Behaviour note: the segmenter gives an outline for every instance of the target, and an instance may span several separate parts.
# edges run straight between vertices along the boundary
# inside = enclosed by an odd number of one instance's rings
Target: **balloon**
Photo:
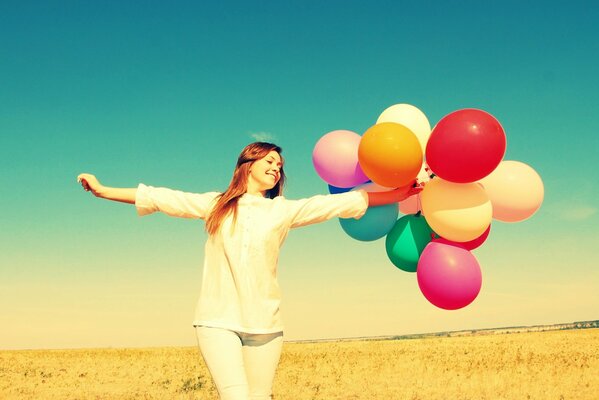
[[[377,124],[385,122],[392,122],[400,124],[406,127],[415,134],[420,144],[422,149],[425,149],[431,130],[430,124],[424,113],[413,105],[405,104],[397,104],[386,108],[377,120]]]
[[[357,240],[364,241],[373,241],[381,238],[387,234],[397,219],[398,211],[395,204],[382,205],[384,206],[369,207],[364,215],[358,220],[351,218],[347,219],[339,218],[342,229],[351,237]]]
[[[421,255],[417,268],[417,279],[420,290],[430,303],[442,309],[453,310],[465,307],[475,299],[480,291],[482,283],[482,276],[480,267],[475,257],[467,250],[459,246],[450,245],[433,241],[427,245]]]
[[[482,179],[493,171],[503,158],[506,148],[506,139],[504,131],[499,122],[491,115],[482,110],[472,109],[464,109],[449,114],[441,119],[432,131],[426,147],[426,159],[429,166],[435,174],[446,180],[457,183],[469,183]]]
[[[351,187],[347,188],[341,188],[330,185],[328,185],[328,190],[330,194],[335,194],[347,192],[351,190],[352,189]]]
[[[398,208],[396,203],[373,207],[368,207],[367,211],[360,219],[348,218],[346,219],[340,218],[339,221],[343,230],[351,237],[357,240],[364,241],[373,241],[382,238],[390,231],[398,217]],[[378,192],[391,190],[392,189],[371,183],[356,187],[352,190],[364,189],[368,192]]]
[[[340,188],[351,187],[361,184],[368,181],[368,177],[363,173],[358,161],[358,147],[362,138],[357,133],[345,130],[337,130],[325,134],[316,144],[313,151],[313,163],[316,171],[321,178],[329,184]]]
[[[544,186],[540,176],[535,170],[526,164],[516,161],[502,161],[496,169],[491,174],[480,181],[488,195],[493,206],[493,218],[500,221],[507,222],[517,222],[525,220],[534,214],[540,207],[543,201],[544,195]]]
[[[408,198],[400,202],[399,203],[399,211],[403,214],[415,214],[419,212],[423,215],[421,204],[421,200],[420,195],[413,195]],[[423,165],[417,177],[417,182],[425,184],[431,179],[429,173],[429,169],[427,164],[423,161]]]
[[[447,244],[460,246],[468,250],[473,250],[481,246],[487,239],[490,232],[491,224],[489,226],[482,235],[475,239],[467,242],[460,242],[450,241],[446,239],[442,238],[438,238],[433,240],[436,242]]]
[[[415,214],[421,210],[421,205],[420,194],[416,194],[411,196],[404,200],[399,203],[399,211],[403,214]]]
[[[460,184],[449,182],[439,178],[435,178],[426,184],[423,190],[420,194],[423,212],[431,228],[442,237],[451,241],[464,242],[476,239],[483,234],[492,221],[492,205],[483,187],[477,183]]]
[[[431,240],[431,235],[433,232],[423,216],[417,215],[406,215],[398,220],[387,235],[385,244],[388,257],[395,266],[400,269],[409,272],[416,272],[416,268],[421,254],[425,247]]]
[[[390,122],[385,122],[373,126],[366,131],[360,142],[358,150],[358,158],[362,169],[372,181],[387,187],[401,187],[412,183],[421,169],[423,157],[422,149],[417,138],[409,129],[402,125]]]

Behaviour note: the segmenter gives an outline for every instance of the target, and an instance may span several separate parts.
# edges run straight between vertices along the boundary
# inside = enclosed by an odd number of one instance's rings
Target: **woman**
[[[421,191],[420,187],[409,186],[384,193],[371,193],[361,190],[332,195],[319,195],[299,200],[287,200],[281,195],[285,178],[281,148],[271,143],[257,142],[245,147],[239,156],[230,185],[224,193],[212,192],[197,194],[139,184],[137,188],[113,188],[102,186],[92,174],[80,174],[78,180],[86,190],[101,198],[135,204],[140,217],[158,211],[172,216],[205,220],[208,238],[206,242],[202,286],[193,324],[195,328],[200,350],[222,400],[271,399],[274,375],[280,357],[283,338],[283,324],[279,309],[281,297],[276,275],[279,250],[290,229],[327,220],[335,217],[360,218],[366,211],[367,207],[397,202]]]

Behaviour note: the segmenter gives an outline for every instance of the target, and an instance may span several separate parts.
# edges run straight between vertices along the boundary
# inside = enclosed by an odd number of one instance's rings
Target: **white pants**
[[[268,334],[251,334],[231,331],[226,329],[197,326],[196,333],[200,350],[222,400],[272,400],[272,387],[275,373],[281,354],[283,339],[283,332]]]

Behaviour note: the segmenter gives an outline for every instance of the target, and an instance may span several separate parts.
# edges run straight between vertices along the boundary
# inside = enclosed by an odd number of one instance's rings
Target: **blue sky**
[[[279,2],[222,2],[214,5],[195,2],[104,2],[100,4],[73,2],[25,2],[0,5],[0,158],[3,213],[0,217],[0,323],[11,328],[0,334],[0,348],[33,348],[168,345],[194,345],[191,320],[197,297],[203,252],[203,223],[153,215],[140,219],[132,206],[95,199],[75,183],[80,172],[94,173],[107,186],[135,187],[139,182],[197,192],[225,189],[240,149],[257,138],[271,140],[283,146],[289,180],[285,195],[293,199],[327,191],[311,165],[311,152],[318,138],[334,129],[349,129],[361,134],[392,104],[409,103],[424,111],[432,125],[445,115],[461,108],[480,108],[494,115],[505,128],[508,144],[505,158],[527,162],[543,177],[546,202],[532,219],[516,224],[494,223],[489,241],[475,253],[483,269],[483,290],[474,304],[457,312],[440,311],[424,301],[413,276],[397,270],[386,260],[383,241],[362,244],[345,236],[335,221],[292,232],[283,249],[280,264],[288,338],[358,336],[595,319],[599,304],[597,184],[593,175],[599,143],[597,58],[599,42],[594,20],[598,6],[592,2],[502,2],[490,5],[477,2],[305,2],[286,4]]]

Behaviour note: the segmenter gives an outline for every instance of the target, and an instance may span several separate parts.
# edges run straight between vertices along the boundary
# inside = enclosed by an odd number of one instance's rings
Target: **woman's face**
[[[280,179],[280,170],[282,166],[281,156],[275,151],[271,151],[262,159],[254,161],[251,166],[249,179],[254,181],[261,190],[268,190],[273,188],[277,184]]]

